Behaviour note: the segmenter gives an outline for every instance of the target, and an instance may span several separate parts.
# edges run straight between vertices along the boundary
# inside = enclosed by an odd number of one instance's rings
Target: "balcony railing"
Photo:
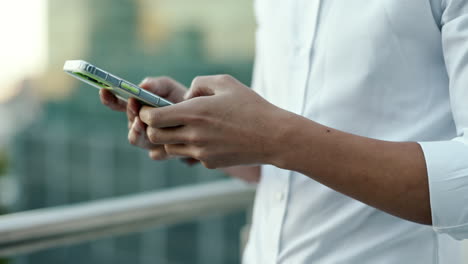
[[[210,215],[246,210],[250,207],[254,197],[255,188],[237,180],[224,180],[216,182],[180,187],[153,192],[96,201],[80,204],[21,212],[0,217],[0,256],[10,256],[98,239],[103,237],[127,234],[157,226],[168,225],[191,221]]]

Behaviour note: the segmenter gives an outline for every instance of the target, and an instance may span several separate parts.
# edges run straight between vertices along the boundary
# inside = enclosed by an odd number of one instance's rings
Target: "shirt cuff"
[[[436,232],[445,233],[457,239],[464,239],[468,238],[468,145],[456,140],[451,141],[425,142],[419,143],[423,151],[426,162],[428,177],[433,228]]]

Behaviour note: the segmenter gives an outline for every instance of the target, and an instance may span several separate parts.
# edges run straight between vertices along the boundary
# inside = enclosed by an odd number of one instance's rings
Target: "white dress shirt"
[[[416,224],[395,217],[343,195],[303,175],[271,166],[263,166],[261,182],[258,187],[250,239],[244,255],[244,263],[312,263],[317,264],[352,263],[402,264],[461,263],[460,243],[454,239],[468,238],[468,0],[256,0],[255,7],[258,22],[257,37],[257,50],[253,88],[268,100],[278,106],[327,126],[358,135],[389,141],[419,141],[424,153],[428,170],[433,227]]]

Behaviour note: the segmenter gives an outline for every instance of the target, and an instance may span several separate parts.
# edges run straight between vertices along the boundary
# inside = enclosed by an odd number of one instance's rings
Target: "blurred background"
[[[0,2],[0,31],[2,38],[0,49],[0,209],[2,214],[81,202],[221,179],[228,176],[198,166],[191,168],[178,161],[152,162],[145,153],[127,144],[127,128],[125,115],[111,111],[100,104],[98,90],[79,82],[62,71],[64,60],[83,59],[135,83],[139,83],[146,76],[170,76],[188,85],[195,76],[224,73],[230,74],[250,85],[254,48],[254,20],[251,0],[201,0],[195,1],[173,0],[6,0]],[[246,221],[245,212],[213,217],[187,224],[149,230],[140,233],[37,252],[0,261],[6,263],[239,263],[239,231]]]

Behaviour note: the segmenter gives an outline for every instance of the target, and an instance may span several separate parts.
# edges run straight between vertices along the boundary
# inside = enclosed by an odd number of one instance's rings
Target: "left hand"
[[[159,108],[143,107],[139,114],[141,120],[147,125],[147,136],[153,144],[164,144],[167,154],[175,156],[188,156],[201,161],[205,167],[213,169],[239,165],[271,163],[270,161],[280,147],[275,144],[275,137],[281,130],[281,116],[284,117],[286,112],[269,103],[253,91],[232,77],[227,75],[197,77],[193,82],[189,91],[185,96],[187,100],[175,105]]]

